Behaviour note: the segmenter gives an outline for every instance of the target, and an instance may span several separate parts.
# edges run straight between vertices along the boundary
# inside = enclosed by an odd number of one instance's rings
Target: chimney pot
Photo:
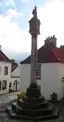
[[[47,39],[46,37],[45,44],[48,44],[52,46],[52,47],[56,47],[56,39],[55,35],[51,36],[50,35]]]

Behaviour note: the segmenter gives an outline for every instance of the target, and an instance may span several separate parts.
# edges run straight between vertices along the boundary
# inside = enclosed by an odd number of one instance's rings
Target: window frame
[[[39,81],[41,78],[41,64],[39,63],[37,63],[37,67],[36,76]]]
[[[0,81],[0,92],[2,89],[2,81]]]
[[[6,66],[4,67],[4,75],[8,75],[8,66]],[[7,69],[6,68],[7,68]],[[7,70],[7,71],[6,71]]]
[[[2,90],[6,90],[7,88],[7,80],[3,80],[2,83]],[[4,86],[4,81],[6,81],[5,84]]]
[[[9,86],[10,89],[12,85],[12,84],[10,81]]]
[[[2,71],[2,67],[0,65],[0,75]]]

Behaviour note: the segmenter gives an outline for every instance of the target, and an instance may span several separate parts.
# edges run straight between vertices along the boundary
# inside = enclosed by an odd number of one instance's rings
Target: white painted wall
[[[15,91],[14,86],[14,81],[17,80],[17,91],[21,90],[20,89],[20,78],[11,78],[11,84],[12,82],[11,87],[11,88],[14,92]]]
[[[15,90],[14,85],[13,85],[15,80],[17,80],[17,90],[20,90],[20,66],[18,66],[11,74],[12,78],[11,76],[11,81],[12,85],[11,83],[11,89],[14,90]]]
[[[63,73],[64,70],[63,65],[59,63],[43,63],[45,64],[41,64],[41,80],[37,80],[38,84],[41,85],[41,92],[45,97],[46,99],[50,99],[50,95],[54,92],[56,92],[58,96],[58,100],[62,98],[63,95],[62,90],[61,78],[64,74],[64,71]],[[23,64],[21,65],[20,78],[20,82],[21,80],[20,85],[20,89],[21,91],[25,91],[28,86],[29,86],[30,82],[30,72],[31,74],[30,68],[30,64]],[[62,69],[63,68],[63,71]]]
[[[60,68],[59,72],[60,70],[59,75],[59,76],[61,84],[61,92],[63,98],[64,96],[64,82],[62,82],[62,77],[64,77],[64,64],[62,63],[60,63],[59,70]]]
[[[30,68],[30,64],[23,64],[21,65],[20,74],[20,91],[25,91],[28,86],[29,86],[30,82],[30,76],[31,72]]]
[[[0,94],[8,93],[9,91],[9,85],[11,74],[11,63],[7,62],[2,62],[0,61],[1,72],[0,73],[0,81],[7,80],[7,88],[4,90],[1,89],[0,92]],[[4,67],[7,66],[8,68],[8,75],[4,75]]]
[[[11,74],[11,76],[20,76],[20,66],[18,66]]]
[[[50,99],[50,95],[54,92],[57,93],[58,97],[58,100],[62,98],[61,85],[60,76],[59,78],[60,72],[59,74],[60,70],[60,67],[59,69],[60,64],[58,63],[44,63],[43,65],[42,63],[41,70],[41,79],[42,80],[38,81],[38,84],[42,85],[41,86],[41,91],[43,95],[44,95],[46,99]]]

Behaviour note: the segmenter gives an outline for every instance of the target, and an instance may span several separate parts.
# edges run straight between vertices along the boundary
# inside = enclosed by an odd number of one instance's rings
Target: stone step
[[[33,85],[32,83],[32,86],[27,88],[26,92],[26,96],[31,97],[29,98],[35,97],[39,97],[41,94],[40,90],[40,86],[36,85],[36,88],[34,83]]]
[[[11,115],[15,116],[17,114],[13,112],[11,106],[7,106],[6,109],[6,110],[8,114],[8,115],[13,116]]]
[[[41,102],[45,100],[46,99],[42,96],[38,97],[34,97],[30,98],[31,97],[24,96],[23,101],[25,102],[32,103]]]
[[[43,115],[52,114],[53,113],[54,105],[52,104],[49,105],[48,108],[42,109],[44,108],[36,109],[31,108],[33,109],[25,109],[18,106],[19,105],[14,103],[12,106],[13,110],[18,114],[27,115],[28,116],[32,116]]]
[[[34,103],[29,102],[31,103],[25,102],[21,99],[20,100],[19,98],[18,103],[19,106],[24,108],[27,109],[28,108],[29,109],[33,108],[31,109],[36,109],[43,108],[43,109],[48,107],[49,104],[48,101],[43,101],[39,103],[38,102]]]
[[[14,112],[13,111],[9,105],[7,108],[6,106],[6,110],[10,118],[14,118],[17,119],[15,118],[20,119],[26,119],[28,120],[33,119],[31,117],[27,116],[19,115]]]
[[[32,119],[36,120],[44,120],[57,119],[58,117],[60,112],[59,108],[55,106],[55,110],[54,110],[53,114],[44,116],[39,116]]]
[[[55,119],[59,116],[59,108],[55,107],[55,110],[54,110],[53,114],[44,116],[42,115],[34,117],[27,116],[21,115],[19,113],[19,115],[13,112],[11,108],[12,107],[7,107],[7,111],[10,117],[20,119],[33,120],[42,120]]]
[[[12,109],[15,113],[16,112],[16,108],[17,104],[18,103],[14,102],[12,104]]]

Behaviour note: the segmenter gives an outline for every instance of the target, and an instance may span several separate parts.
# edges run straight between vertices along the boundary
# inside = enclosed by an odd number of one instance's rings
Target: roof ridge
[[[16,66],[11,63],[11,72],[12,72],[19,66]],[[14,68],[13,69],[13,67],[14,67]]]
[[[62,62],[62,60],[60,56],[60,53],[58,56],[56,49],[58,49],[58,50],[60,49],[55,47],[54,49],[51,45],[47,44],[45,44],[37,50],[38,56],[38,61],[40,61],[40,63],[44,63],[55,62]],[[21,64],[29,64],[30,62],[30,57],[31,55],[24,60],[19,63]],[[48,62],[48,56],[52,56],[51,57],[49,57],[53,59],[50,59]],[[43,54],[43,59],[42,57],[41,55],[40,57],[40,52],[42,56]],[[46,54],[44,54],[45,51]],[[49,52],[48,53],[48,51],[49,51]],[[51,52],[51,53],[50,54],[50,52]]]
[[[31,53],[28,57],[21,61],[20,60],[20,64],[21,64],[27,59],[31,57]],[[45,46],[45,44],[38,49],[37,48],[37,52],[43,47]]]
[[[4,52],[0,50],[0,51],[6,58],[10,63],[12,61],[3,53]]]

